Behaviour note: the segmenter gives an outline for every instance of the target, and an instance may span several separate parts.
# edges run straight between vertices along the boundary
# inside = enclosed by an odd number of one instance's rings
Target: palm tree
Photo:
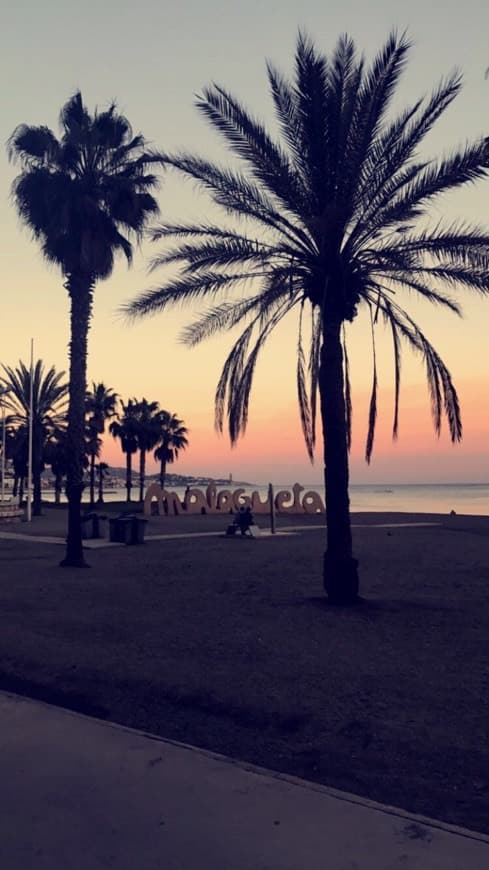
[[[90,478],[90,504],[93,508],[95,501],[95,460],[98,455],[97,447],[100,447],[100,436],[104,434],[106,421],[116,416],[116,409],[119,397],[112,389],[105,386],[102,382],[98,383],[92,382],[92,389],[86,393],[86,412],[88,416],[87,423],[89,434]]]
[[[56,372],[54,366],[45,372],[43,360],[38,360],[33,367],[32,374],[32,466],[33,488],[33,516],[41,515],[41,473],[43,469],[43,452],[46,441],[50,434],[61,422],[65,410],[68,387],[63,380],[65,372]],[[31,371],[21,360],[17,368],[2,366],[4,375],[0,380],[10,389],[4,400],[5,406],[12,410],[12,422],[28,429],[30,410]],[[23,435],[19,443],[25,440]]]
[[[97,504],[104,504],[103,493],[103,485],[104,479],[109,470],[109,465],[101,460],[96,467],[98,479],[98,495]]]
[[[50,466],[55,480],[54,486],[55,496],[55,504],[59,505],[61,501],[61,496],[63,480],[66,476],[68,468],[67,441],[65,428],[57,428],[51,435],[46,444],[44,454],[44,460],[46,464]]]
[[[171,464],[178,459],[179,452],[186,449],[188,445],[188,441],[187,437],[188,431],[184,425],[184,421],[180,420],[176,415],[172,414],[165,410],[161,410],[158,417],[159,437],[158,436],[159,445],[154,453],[154,458],[160,462],[160,485],[163,490],[165,484],[166,468],[167,464]]]
[[[19,498],[19,504],[23,503],[24,483],[28,473],[28,427],[24,425],[15,427],[10,426],[7,430],[6,453],[6,459],[11,460],[14,473],[14,479],[13,496]]]
[[[121,448],[126,457],[126,502],[131,503],[132,477],[132,455],[137,452],[138,447],[137,430],[137,405],[136,400],[130,399],[127,403],[121,402],[122,412],[116,420],[109,424],[109,431],[114,437],[119,439],[121,443]]]
[[[150,402],[144,398],[140,401],[134,400],[136,405],[137,435],[137,443],[140,454],[139,475],[139,500],[141,503],[144,499],[145,471],[146,465],[146,454],[155,447],[158,442],[160,433],[159,424],[159,406],[157,402]]]
[[[87,351],[87,341],[95,284],[111,275],[116,254],[122,252],[130,264],[132,257],[131,233],[139,238],[149,217],[159,210],[151,191],[156,187],[156,177],[150,170],[159,155],[148,150],[142,135],[133,136],[128,120],[117,112],[114,103],[106,110],[89,114],[78,91],[63,107],[60,117],[61,136],[58,140],[48,127],[17,126],[9,141],[9,156],[20,161],[21,171],[14,183],[13,192],[20,217],[40,243],[44,257],[61,268],[71,305],[71,327],[68,428],[67,432],[69,463],[67,490],[69,503],[67,549],[62,565],[85,566],[82,544],[80,503],[82,494]]]
[[[152,266],[181,265],[181,274],[124,306],[131,316],[152,314],[178,303],[208,302],[202,316],[182,334],[190,347],[217,332],[243,323],[244,329],[225,362],[216,393],[216,425],[221,431],[226,417],[232,443],[246,430],[251,385],[258,355],[270,333],[293,308],[298,314],[297,374],[300,414],[308,453],[312,459],[315,443],[317,394],[321,411],[327,504],[327,544],[322,577],[330,603],[349,604],[358,600],[358,566],[352,550],[348,487],[351,406],[345,326],[364,310],[372,338],[379,323],[387,326],[392,337],[395,365],[395,403],[393,433],[397,436],[401,349],[404,342],[425,361],[435,428],[439,433],[443,414],[447,418],[451,439],[458,442],[462,433],[458,398],[446,365],[403,304],[403,294],[416,296],[458,313],[460,307],[449,291],[464,289],[487,293],[489,236],[484,230],[461,223],[428,225],[429,206],[435,197],[482,177],[488,164],[488,148],[482,139],[437,161],[418,156],[418,146],[461,88],[458,74],[443,81],[429,98],[418,101],[390,120],[387,113],[410,47],[405,38],[392,34],[368,69],[359,57],[352,39],[341,37],[330,59],[321,54],[306,36],[299,35],[292,82],[268,64],[268,76],[281,136],[279,144],[226,88],[213,84],[199,97],[196,105],[242,163],[241,170],[220,167],[188,153],[164,156],[167,165],[197,182],[234,219],[233,223],[167,223],[153,231],[153,239],[174,239],[174,246],[157,256]],[[376,416],[377,377],[375,358],[366,452],[369,461],[372,451]],[[243,231],[235,219],[247,219]],[[307,348],[303,340],[307,314]]]

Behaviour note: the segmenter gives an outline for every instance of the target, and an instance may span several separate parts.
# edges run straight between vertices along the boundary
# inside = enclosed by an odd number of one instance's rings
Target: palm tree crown
[[[268,78],[281,136],[280,143],[222,86],[212,85],[198,98],[197,106],[241,163],[241,169],[224,168],[188,153],[164,156],[166,164],[196,181],[234,221],[230,223],[166,223],[153,231],[154,240],[173,240],[173,247],[156,257],[152,267],[180,265],[180,276],[144,293],[124,308],[132,316],[155,313],[177,303],[208,302],[202,316],[184,331],[183,339],[191,347],[212,334],[242,324],[243,330],[227,358],[216,390],[216,424],[222,430],[226,417],[232,443],[245,431],[253,376],[260,350],[278,323],[295,308],[299,315],[297,374],[300,413],[307,449],[311,458],[315,447],[316,407],[319,394],[323,432],[327,505],[328,546],[324,566],[324,582],[331,603],[349,603],[358,599],[357,563],[352,554],[348,493],[351,402],[344,327],[364,308],[370,316],[372,338],[378,324],[384,322],[391,331],[395,363],[394,435],[397,431],[402,346],[404,342],[424,358],[436,431],[445,413],[453,441],[461,438],[461,421],[457,395],[445,363],[403,304],[403,296],[415,295],[458,313],[459,306],[451,291],[462,288],[486,294],[489,288],[489,235],[480,228],[460,224],[428,226],[429,206],[437,196],[483,177],[488,163],[488,147],[483,138],[437,161],[419,157],[418,146],[460,90],[460,76],[454,75],[443,81],[428,99],[421,99],[390,120],[387,113],[410,47],[405,38],[392,34],[368,68],[350,38],[341,37],[330,59],[321,54],[306,36],[299,35],[293,80],[289,81],[269,63]],[[376,417],[377,377],[375,359],[366,453],[370,460]]]
[[[165,410],[160,410],[158,417],[159,434],[158,438],[159,444],[154,453],[154,458],[160,462],[160,485],[164,489],[166,469],[167,464],[173,464],[178,458],[180,451],[185,450],[188,445],[188,431],[184,424],[184,421],[180,419],[175,415]]]
[[[109,277],[113,269],[115,252],[122,251],[130,263],[132,257],[132,247],[128,234],[141,234],[149,215],[159,210],[151,191],[157,184],[156,176],[147,169],[160,157],[147,148],[145,139],[140,135],[134,136],[128,120],[117,112],[115,103],[91,116],[83,103],[81,93],[77,91],[60,112],[61,138],[57,138],[48,127],[21,124],[14,131],[8,142],[9,157],[20,161],[22,171],[14,182],[13,191],[21,219],[40,242],[44,257],[60,266],[65,276],[89,276],[93,280]]]
[[[32,398],[33,474],[34,490],[33,511],[35,516],[41,512],[41,475],[43,463],[43,452],[47,439],[63,424],[68,390],[68,386],[64,380],[65,372],[56,372],[54,366],[45,371],[43,360],[38,359],[32,369]],[[0,380],[3,385],[10,389],[3,399],[4,405],[12,411],[10,422],[27,433],[30,413],[31,371],[21,360],[17,368],[2,366],[4,375]],[[23,434],[18,440],[18,444],[27,444]]]

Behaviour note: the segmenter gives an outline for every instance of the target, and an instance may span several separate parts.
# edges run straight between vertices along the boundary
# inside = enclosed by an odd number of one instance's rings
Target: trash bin
[[[133,515],[127,515],[109,519],[109,537],[111,542],[123,543],[127,545],[140,544],[144,543],[144,537],[145,527],[147,520],[143,518]]]
[[[140,544],[144,543],[145,527],[148,521],[142,517],[133,516],[132,520],[131,539],[130,544]]]
[[[100,516],[94,512],[90,512],[83,515],[81,519],[82,531],[82,539],[94,539],[102,537],[105,529],[105,524],[106,516]]]
[[[100,515],[94,512],[90,512],[83,515],[81,519],[82,529],[82,539],[95,539],[104,537],[105,533],[105,528],[107,517],[104,515]]]

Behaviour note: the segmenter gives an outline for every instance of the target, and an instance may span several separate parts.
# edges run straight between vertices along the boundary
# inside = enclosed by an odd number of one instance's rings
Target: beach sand
[[[278,527],[307,525],[310,530],[258,539],[225,539],[223,518],[206,516],[149,519],[148,536],[207,530],[216,534],[201,538],[149,540],[144,546],[106,548],[87,551],[90,569],[60,569],[61,545],[0,539],[0,688],[15,691],[313,780],[446,821],[489,832],[489,517],[354,514],[354,550],[360,561],[362,604],[350,609],[327,608],[320,577],[324,537],[321,517],[280,516]],[[30,525],[0,526],[2,531],[64,537],[66,510],[50,508]],[[433,522],[433,526],[400,526],[408,522]]]

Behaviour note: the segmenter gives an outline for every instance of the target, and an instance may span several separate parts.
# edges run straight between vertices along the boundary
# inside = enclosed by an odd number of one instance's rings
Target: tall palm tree
[[[160,462],[160,485],[163,489],[165,485],[166,468],[167,464],[173,464],[178,458],[180,451],[185,450],[188,445],[188,429],[184,426],[184,421],[180,419],[175,415],[165,410],[160,410],[158,417],[158,423],[159,433],[158,440],[159,444],[154,453],[154,458]]]
[[[159,422],[159,406],[158,402],[148,400],[144,398],[140,401],[136,401],[137,437],[137,442],[140,456],[139,469],[139,500],[141,503],[144,499],[145,476],[146,462],[146,456],[149,451],[153,449],[158,442],[160,433]]]
[[[65,372],[57,372],[53,366],[45,372],[43,360],[38,359],[33,367],[32,374],[32,467],[33,489],[33,516],[41,515],[41,475],[43,468],[43,453],[46,440],[54,429],[61,424],[66,407],[66,399],[68,392],[68,386],[63,380]],[[0,379],[4,385],[10,388],[4,399],[4,405],[12,410],[12,422],[28,430],[30,410],[31,370],[20,360],[17,368],[2,366],[4,376]],[[24,443],[23,437],[18,441]]]
[[[137,417],[137,405],[136,400],[130,399],[126,404],[121,401],[122,413],[118,414],[118,419],[109,424],[109,431],[113,437],[119,439],[121,443],[121,448],[126,457],[126,502],[131,503],[132,477],[132,455],[136,453],[138,449],[137,428],[138,424]]]
[[[116,416],[117,405],[119,397],[112,389],[105,386],[102,382],[98,383],[92,382],[92,389],[86,393],[86,403],[87,425],[90,436],[89,440],[90,444],[89,454],[90,458],[90,504],[93,508],[95,501],[95,461],[98,455],[97,444],[104,432],[106,422]]]
[[[458,313],[460,305],[450,292],[463,289],[487,293],[489,237],[486,231],[463,223],[441,224],[429,225],[429,206],[436,197],[482,177],[488,164],[488,148],[482,139],[436,161],[419,156],[418,146],[461,88],[460,76],[452,74],[431,94],[390,120],[387,113],[410,47],[405,39],[393,33],[367,69],[350,38],[341,37],[330,59],[320,53],[306,36],[299,35],[292,82],[268,64],[269,83],[282,140],[276,143],[261,124],[223,87],[215,85],[204,90],[196,105],[241,162],[241,169],[223,168],[187,153],[165,156],[166,164],[194,180],[234,219],[233,223],[167,223],[155,230],[152,238],[175,241],[156,258],[152,266],[181,265],[179,277],[143,294],[125,307],[130,316],[152,314],[178,303],[208,303],[202,315],[182,336],[190,346],[219,331],[243,324],[244,330],[227,357],[216,393],[216,423],[221,430],[226,416],[232,443],[246,428],[250,390],[258,354],[273,329],[294,308],[298,313],[297,374],[300,413],[308,454],[313,457],[318,394],[322,421],[327,509],[327,544],[322,579],[330,602],[349,604],[358,600],[358,566],[352,550],[348,487],[351,406],[345,326],[365,310],[373,337],[378,324],[386,324],[392,336],[395,364],[395,405],[393,431],[397,436],[401,349],[404,343],[421,356],[426,365],[435,428],[438,433],[445,414],[452,440],[459,441],[462,433],[458,398],[446,365],[403,304],[403,296],[416,296]],[[376,416],[377,377],[375,358],[366,452],[369,461],[372,451]],[[308,313],[308,346],[304,346],[303,331]],[[245,218],[245,230],[235,220]]]
[[[132,257],[131,235],[139,238],[149,217],[158,211],[157,203],[151,193],[156,187],[156,178],[150,169],[159,156],[147,149],[145,139],[140,135],[133,136],[128,120],[117,111],[114,103],[106,110],[89,114],[78,91],[63,107],[60,117],[61,136],[59,140],[48,127],[17,126],[9,141],[9,155],[20,162],[21,171],[14,183],[13,192],[20,217],[40,243],[44,258],[60,267],[71,304],[71,322],[68,432],[69,469],[67,479],[67,491],[69,503],[67,549],[62,565],[83,566],[80,504],[82,495],[87,351],[87,341],[95,284],[111,275],[116,254],[122,252],[130,264]]]

